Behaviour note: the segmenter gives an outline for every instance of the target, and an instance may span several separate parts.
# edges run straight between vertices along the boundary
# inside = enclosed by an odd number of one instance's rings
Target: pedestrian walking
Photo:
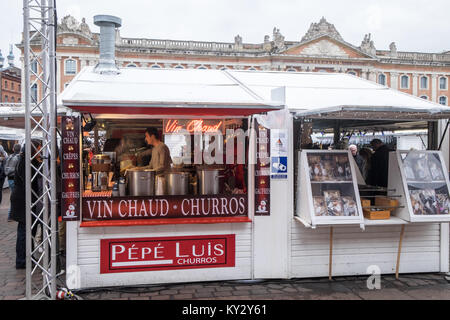
[[[14,182],[14,189],[11,195],[11,217],[13,220],[18,222],[17,230],[16,251],[16,269],[24,269],[26,265],[26,194],[25,161],[25,144],[21,151],[18,163],[15,169]],[[40,141],[36,140],[32,140],[31,147],[32,145],[32,177],[36,174],[35,168],[39,168],[40,166],[39,162],[41,162],[40,157],[35,156],[38,152],[41,146]],[[41,183],[40,179],[34,179],[31,186],[32,190],[32,204],[37,201],[36,195],[38,195]],[[37,230],[37,223],[32,230],[32,234],[35,235]],[[35,213],[40,211],[38,207],[34,206]]]
[[[8,180],[9,190],[10,188],[10,193],[11,195],[14,189],[14,182],[15,170],[20,158],[21,145],[19,144],[15,144],[13,148],[13,154],[10,155],[6,158],[4,166],[4,171],[5,175]],[[10,207],[8,211],[8,221],[12,221],[11,216],[11,204]]]
[[[4,163],[8,155],[7,154],[2,145],[0,143],[0,205],[2,201],[3,192],[3,188],[6,176],[5,173],[4,167]]]

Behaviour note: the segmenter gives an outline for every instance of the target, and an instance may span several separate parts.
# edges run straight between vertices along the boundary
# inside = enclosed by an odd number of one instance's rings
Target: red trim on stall
[[[258,108],[231,108],[227,107],[221,108],[180,108],[175,106],[173,107],[115,107],[93,106],[70,106],[71,109],[81,112],[100,114],[124,114],[131,115],[129,114],[142,115],[164,115],[209,116],[246,116],[277,110],[279,109],[266,108],[262,107]]]
[[[104,227],[127,226],[134,226],[155,225],[178,224],[202,224],[225,223],[236,223],[251,222],[252,220],[247,217],[226,217],[222,218],[187,218],[165,219],[158,219],[150,220],[146,219],[126,220],[120,220],[98,221],[82,221],[79,227]]]

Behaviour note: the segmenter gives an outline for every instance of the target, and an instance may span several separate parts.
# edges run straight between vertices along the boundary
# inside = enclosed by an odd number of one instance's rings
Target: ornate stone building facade
[[[397,50],[395,43],[391,43],[389,50],[377,50],[370,34],[365,35],[360,45],[356,46],[345,41],[333,25],[323,18],[317,23],[312,24],[300,41],[287,41],[278,28],[273,29],[272,36],[265,35],[263,43],[245,43],[240,35],[235,36],[233,43],[133,38],[122,38],[118,29],[116,32],[116,60],[120,67],[171,68],[225,69],[258,70],[271,70],[291,72],[341,72],[348,73],[448,106],[450,95],[449,89],[450,73],[450,52],[436,53],[405,52]],[[96,65],[99,54],[99,34],[91,31],[84,18],[81,23],[70,16],[65,16],[58,25],[57,40],[57,65],[58,69],[57,82],[61,92],[83,67]],[[37,37],[35,45],[40,45]],[[24,49],[20,43],[19,48]]]

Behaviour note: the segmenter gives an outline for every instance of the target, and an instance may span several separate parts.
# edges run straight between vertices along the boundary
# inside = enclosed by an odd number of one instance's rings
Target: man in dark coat
[[[15,169],[14,182],[15,186],[10,198],[11,202],[11,217],[13,220],[18,222],[16,246],[16,269],[24,269],[26,261],[26,198],[25,157],[25,145],[20,155],[20,158]],[[38,194],[41,187],[41,179],[34,179],[32,184],[32,203],[36,203],[37,199],[33,194],[33,193]],[[32,140],[32,154],[35,154],[39,150],[40,142]],[[33,162],[33,167],[38,169],[40,160],[34,157]],[[34,212],[40,211],[38,203],[34,208]],[[37,223],[32,231],[35,236],[37,229]],[[31,174],[34,175],[36,172],[32,170]]]
[[[368,184],[374,186],[387,187],[388,183],[389,154],[390,150],[381,140],[377,139],[373,139],[370,144],[375,152],[374,153],[371,158],[371,163],[370,170],[368,176]]]

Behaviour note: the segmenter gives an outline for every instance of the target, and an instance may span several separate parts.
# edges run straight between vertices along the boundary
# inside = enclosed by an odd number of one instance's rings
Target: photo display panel
[[[314,211],[315,217],[348,217],[360,215],[357,204],[350,162],[347,153],[315,153],[311,152],[307,154],[307,160],[309,171],[309,175],[313,200]]]
[[[441,160],[438,153],[405,152],[401,154],[401,158],[405,175],[407,187],[411,203],[413,214],[418,216],[443,215],[450,215],[450,197]]]

